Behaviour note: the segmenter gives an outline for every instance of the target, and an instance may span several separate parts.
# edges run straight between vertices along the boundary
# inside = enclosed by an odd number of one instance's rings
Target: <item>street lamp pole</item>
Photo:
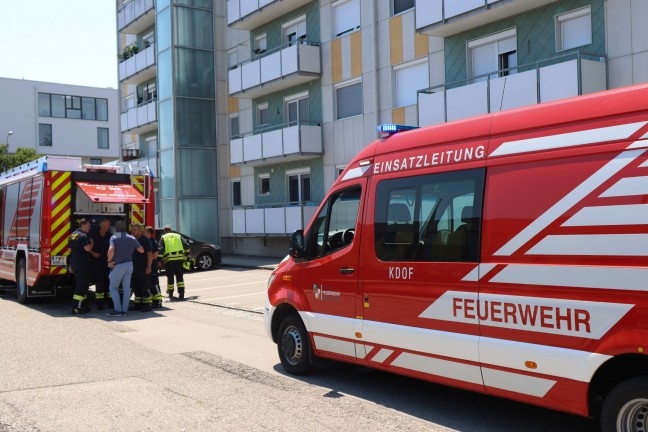
[[[10,130],[9,130],[6,137],[6,141],[5,144],[9,145],[9,137],[14,134],[14,132]]]

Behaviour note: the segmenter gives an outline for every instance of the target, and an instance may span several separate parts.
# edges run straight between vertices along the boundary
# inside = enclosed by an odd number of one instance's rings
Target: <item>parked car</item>
[[[195,261],[196,268],[201,271],[210,270],[221,263],[221,251],[220,246],[207,242],[196,240],[184,234],[179,233],[189,245],[191,258]],[[164,233],[164,229],[156,229],[155,234],[156,241],[158,241]],[[161,260],[161,255],[158,259]]]

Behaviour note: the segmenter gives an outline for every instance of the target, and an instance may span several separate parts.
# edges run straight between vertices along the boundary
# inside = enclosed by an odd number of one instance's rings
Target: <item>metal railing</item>
[[[552,57],[487,73],[469,78],[436,85],[423,89],[417,91],[417,101],[420,94],[431,94],[446,91],[476,83],[483,82],[487,82],[487,101],[486,105],[490,114],[491,110],[490,97],[490,84],[491,80],[535,70],[536,74],[536,103],[541,103],[541,89],[540,68],[550,66],[572,60],[577,60],[577,73],[578,95],[582,94],[582,85],[581,60],[593,60],[599,62],[607,62],[607,55],[583,51],[584,52],[577,52],[567,53]],[[444,98],[444,111],[445,121],[447,121],[448,115],[447,98]],[[606,74],[606,88],[609,87]]]
[[[241,62],[229,67],[229,70],[233,70],[241,67],[246,64],[256,61],[280,51],[286,48],[296,45],[320,46],[320,42],[312,41],[305,39],[298,39],[298,40],[278,46],[274,48],[256,53],[251,58]],[[299,49],[297,54],[299,57]]]
[[[118,24],[120,30],[127,26],[150,10],[155,8],[155,0],[129,0],[123,1],[118,11]]]
[[[243,226],[243,231],[233,229],[233,234],[290,234],[293,230],[289,228],[288,224],[289,220],[288,216],[287,209],[299,208],[299,227],[303,229],[310,219],[306,220],[304,209],[308,208],[312,209],[313,216],[321,203],[312,201],[303,201],[299,202],[275,203],[241,206],[233,206],[232,212],[243,211],[245,215],[242,220]],[[283,230],[280,232],[272,231],[266,223],[266,217],[265,212],[270,209],[283,209]],[[251,210],[259,210],[262,214],[259,223],[261,226],[261,230],[254,230],[251,226],[248,230],[247,212]]]
[[[128,107],[128,101],[131,97],[135,98],[132,94],[121,98],[121,113],[125,113],[132,109],[138,108],[148,104],[153,103],[157,101],[157,94],[155,93],[150,97],[136,97],[137,101],[137,104],[133,106]]]
[[[262,127],[253,129],[252,131],[242,132],[237,135],[231,136],[230,140],[248,137],[265,133],[283,129],[294,126],[321,126],[321,121],[299,120],[301,121],[295,121],[272,125],[265,125]]]
[[[258,0],[256,1],[257,7],[251,12],[245,15],[242,14],[242,10],[241,3],[243,3],[239,0],[238,5],[238,18],[232,21],[229,21],[229,16],[227,17],[228,19],[228,25],[242,20],[246,17],[253,14],[258,13],[260,9],[261,10],[266,8],[274,3],[275,3],[279,0],[276,0],[272,1],[267,4],[262,6],[260,5]],[[227,4],[228,3],[232,0],[227,0]]]

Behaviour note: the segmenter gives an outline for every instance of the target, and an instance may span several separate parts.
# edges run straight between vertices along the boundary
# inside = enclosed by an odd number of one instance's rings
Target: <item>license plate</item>
[[[54,266],[66,266],[66,256],[52,256],[51,259],[51,265]]]

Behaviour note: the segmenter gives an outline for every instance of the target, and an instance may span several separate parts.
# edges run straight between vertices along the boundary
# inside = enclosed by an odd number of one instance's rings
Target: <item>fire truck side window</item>
[[[327,255],[331,253],[344,248],[352,243],[354,237],[361,196],[361,190],[359,186],[343,190],[331,196],[313,222],[306,239],[307,249],[306,253],[307,259],[312,259]]]
[[[481,220],[483,185],[485,169],[477,169],[381,181],[377,188],[375,216],[375,248],[377,257],[383,261],[470,262],[478,261]]]

